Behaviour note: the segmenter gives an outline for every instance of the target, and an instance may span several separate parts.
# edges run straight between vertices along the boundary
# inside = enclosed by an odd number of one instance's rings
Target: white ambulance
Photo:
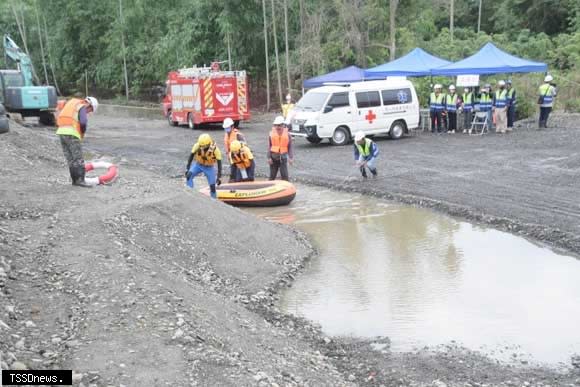
[[[420,112],[419,103],[414,86],[410,81],[402,79],[386,80],[327,85],[309,90],[297,103],[291,113],[290,129],[289,133],[293,136],[304,137],[311,143],[318,144],[327,137],[333,145],[344,145],[350,142],[356,132],[361,131],[368,135],[387,134],[394,139],[399,139],[411,129],[419,127]]]

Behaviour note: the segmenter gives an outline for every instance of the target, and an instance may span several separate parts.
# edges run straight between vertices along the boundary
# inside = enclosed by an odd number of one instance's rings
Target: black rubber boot
[[[69,171],[71,179],[72,184],[74,185],[76,180],[77,180],[76,172],[74,168],[73,167],[69,167]]]
[[[361,170],[362,177],[366,179],[368,177],[366,171],[365,167],[360,167],[360,172]]]
[[[92,185],[86,183],[85,180],[85,171],[84,166],[80,166],[75,168],[75,178],[73,182],[73,185],[86,188],[92,188]]]
[[[374,179],[375,178],[377,177],[377,170],[376,168],[374,169],[370,169],[370,170]]]

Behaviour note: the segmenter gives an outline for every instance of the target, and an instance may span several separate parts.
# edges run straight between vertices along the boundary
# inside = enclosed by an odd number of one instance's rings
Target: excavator
[[[10,61],[16,63],[16,69],[0,69],[0,112],[2,104],[8,114],[13,113],[17,113],[23,117],[39,117],[40,124],[49,125],[54,125],[54,114],[57,104],[57,96],[56,89],[52,86],[35,86],[33,80],[33,74],[32,63],[28,55],[23,52],[9,36],[5,35],[3,40],[4,46],[4,50],[7,66]]]

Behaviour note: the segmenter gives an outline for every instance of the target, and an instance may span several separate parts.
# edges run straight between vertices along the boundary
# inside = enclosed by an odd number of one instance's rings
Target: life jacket
[[[444,108],[444,96],[441,92],[438,96],[434,93],[431,93],[430,98],[430,110],[433,111],[442,111]]]
[[[194,158],[197,163],[202,165],[209,166],[213,165],[217,161],[216,149],[217,147],[214,141],[209,147],[205,148],[198,147],[198,148],[194,154]]]
[[[273,153],[285,154],[288,153],[289,137],[287,129],[283,129],[282,134],[279,134],[276,128],[272,128],[270,135],[271,144],[270,151]]]
[[[253,159],[253,155],[248,147],[243,145],[239,152],[236,153],[232,152],[230,153],[230,157],[232,161],[238,168],[242,168],[246,169],[250,167]]]
[[[58,135],[68,135],[73,136],[81,140],[84,136],[82,132],[79,120],[79,113],[81,108],[88,106],[88,103],[81,99],[73,98],[64,105],[58,116],[57,121],[58,129],[56,133]]]
[[[469,92],[471,93],[464,94],[462,95],[463,103],[463,110],[466,111],[471,111],[473,108],[473,93]]]
[[[227,154],[230,150],[230,146],[231,142],[238,139],[239,130],[237,128],[233,128],[229,133],[225,132],[224,135],[224,145],[226,153]]]
[[[446,107],[447,111],[451,112],[455,112],[457,109],[457,102],[458,98],[457,94],[452,94],[454,95],[446,95]]]
[[[502,91],[501,89],[496,91],[495,95],[494,106],[498,108],[502,108],[506,106],[507,104],[507,90],[503,89]]]

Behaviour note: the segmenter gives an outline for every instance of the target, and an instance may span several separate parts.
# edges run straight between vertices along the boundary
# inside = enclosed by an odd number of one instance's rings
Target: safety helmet
[[[97,99],[89,96],[90,97],[86,97],[86,101],[91,105],[93,112],[94,113],[96,113],[99,104]]]
[[[442,89],[442,85],[440,84],[435,84],[434,87],[434,89]]]
[[[488,84],[485,84],[484,88],[488,89],[488,91],[491,87],[491,84],[487,83]]]
[[[354,138],[356,142],[360,141],[365,138],[365,136],[363,132],[361,131],[359,131],[355,133],[355,137]]]
[[[273,124],[274,125],[283,125],[284,123],[284,117],[282,116],[277,116],[274,121]]]
[[[449,90],[455,90],[455,87],[452,83],[449,87]]]
[[[512,80],[511,79],[507,79],[509,80],[506,80],[506,84],[511,85],[512,84]]]
[[[293,99],[292,98],[291,94],[287,94],[286,97],[285,96],[287,102],[289,102]]]
[[[232,152],[236,152],[240,151],[242,145],[240,141],[236,140],[235,140],[231,142],[230,147],[230,151]]]
[[[465,87],[464,90],[464,92],[469,92],[470,90],[470,88],[469,87]]]
[[[203,147],[207,147],[211,145],[212,141],[212,139],[209,134],[205,133],[199,136],[198,141],[199,146],[203,148]]]
[[[225,129],[229,128],[234,125],[234,121],[232,119],[228,117],[223,122],[222,128],[223,127]]]
[[[544,82],[549,82],[553,81],[553,77],[550,75],[546,75],[545,79],[544,77]]]
[[[507,83],[503,80],[499,80],[498,83],[499,86],[505,86],[506,84]]]

